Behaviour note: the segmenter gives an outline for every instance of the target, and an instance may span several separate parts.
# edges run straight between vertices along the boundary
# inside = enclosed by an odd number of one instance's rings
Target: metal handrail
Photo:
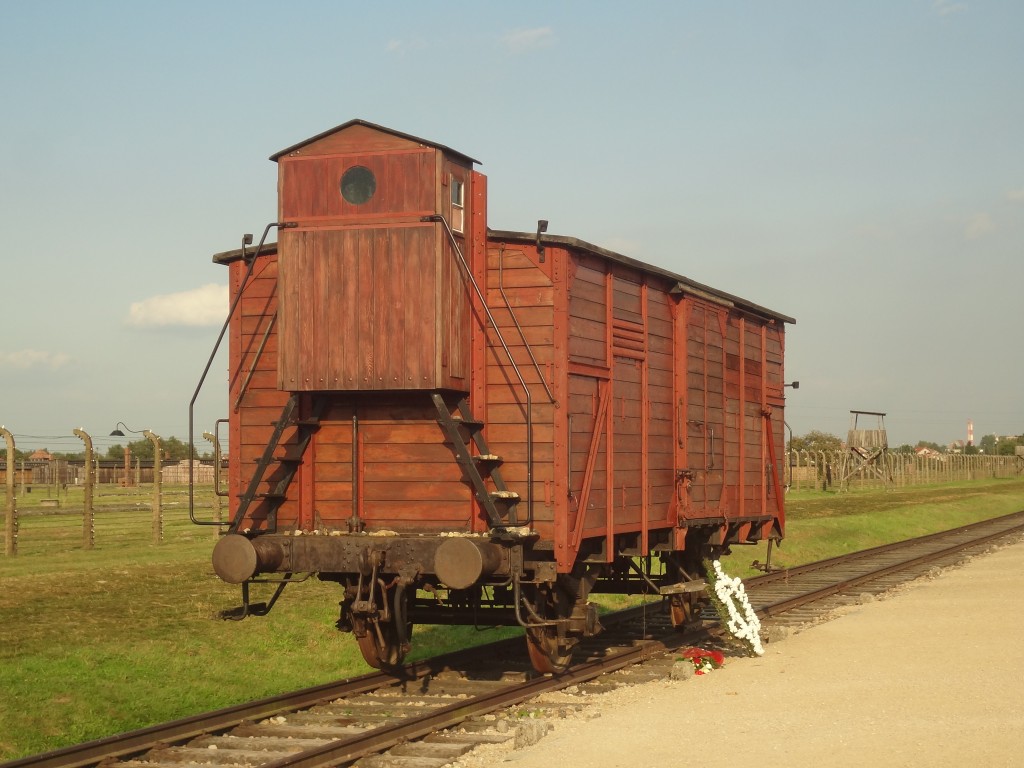
[[[258,364],[278,316],[278,312],[275,310],[268,323],[261,340],[255,353],[247,375],[240,388],[239,393],[234,402],[232,410],[237,413],[240,404],[256,371]]]
[[[272,222],[266,226],[255,252],[250,256],[245,253],[245,246],[252,243],[252,235],[246,235],[243,239],[242,257],[247,263],[247,270],[232,301],[226,318],[218,335],[213,349],[205,366],[189,404],[189,437],[188,442],[190,454],[189,467],[189,518],[193,524],[204,525],[223,526],[228,523],[220,521],[200,521],[195,518],[194,492],[194,406],[227,330],[232,317],[240,303],[244,288],[252,274],[256,259],[260,256],[268,234],[272,228],[293,228],[298,225],[294,222]]]
[[[549,399],[552,404],[556,402],[546,379],[542,373],[538,362],[512,307],[503,285],[503,263],[504,245],[502,245],[498,254],[498,288],[510,316],[522,340],[535,369]]]
[[[443,225],[460,264],[481,303],[481,307],[494,330],[516,376],[526,395],[527,459],[527,506],[528,518],[525,524],[531,525],[533,521],[533,433],[532,410],[532,394],[512,356],[510,349],[490,310],[486,299],[477,283],[446,219],[440,213],[421,217],[421,221],[439,223]]]

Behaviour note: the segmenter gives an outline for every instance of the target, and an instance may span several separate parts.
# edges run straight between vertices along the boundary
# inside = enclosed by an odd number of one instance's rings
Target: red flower
[[[709,665],[713,668],[721,667],[725,661],[725,657],[721,652],[715,651],[711,651],[699,648],[688,648],[681,653],[682,658],[690,660],[693,664],[698,674],[703,674],[705,665]]]

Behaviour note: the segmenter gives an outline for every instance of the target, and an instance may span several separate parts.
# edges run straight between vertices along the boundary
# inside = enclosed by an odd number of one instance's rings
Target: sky
[[[99,450],[127,439],[106,437],[116,423],[185,440],[191,400],[227,311],[227,270],[210,259],[276,219],[276,168],[269,155],[356,117],[436,142],[478,159],[489,180],[489,226],[531,232],[541,217],[550,221],[549,233],[575,237],[673,271],[797,319],[787,330],[787,395],[786,421],[796,435],[816,429],[845,437],[852,409],[885,412],[890,444],[963,440],[972,419],[975,437],[1024,433],[1024,44],[1024,4],[1014,0],[779,0],[775,2],[310,2],[73,2],[0,0],[0,142],[7,149],[0,169],[0,419],[22,448],[80,451],[76,426],[91,434]],[[219,355],[195,404],[195,435],[227,415],[227,357]]]

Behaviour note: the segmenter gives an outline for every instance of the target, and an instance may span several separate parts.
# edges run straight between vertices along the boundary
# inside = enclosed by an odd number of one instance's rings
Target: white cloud
[[[70,362],[71,357],[64,353],[54,353],[30,349],[26,349],[8,353],[0,352],[0,367],[10,367],[18,369],[45,368],[56,370]]]
[[[426,50],[428,46],[426,41],[422,39],[405,40],[392,38],[388,42],[385,48],[386,52],[402,55],[402,54]]]
[[[517,54],[531,50],[550,46],[555,42],[554,31],[549,27],[541,27],[530,29],[515,29],[505,34],[502,39],[504,45],[511,52]]]
[[[226,285],[208,284],[192,290],[155,296],[131,304],[128,323],[136,327],[201,326],[214,326],[222,324],[226,317],[228,306],[228,290]]]
[[[932,9],[941,16],[944,16],[965,11],[969,8],[966,3],[958,2],[951,0],[934,0],[932,4]]]
[[[977,239],[986,235],[995,229],[995,224],[990,214],[986,213],[977,213],[968,220],[964,233],[967,239]]]
[[[1015,189],[1007,191],[1007,199],[1013,202],[1024,202],[1024,187],[1019,189]]]

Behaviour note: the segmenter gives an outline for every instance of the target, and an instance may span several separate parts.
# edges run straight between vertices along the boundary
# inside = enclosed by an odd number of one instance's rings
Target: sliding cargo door
[[[724,343],[727,321],[726,308],[688,297],[682,306],[686,366],[681,395],[681,419],[679,441],[685,466],[680,468],[685,484],[685,513],[687,517],[722,517],[723,490],[725,483],[725,386]]]

